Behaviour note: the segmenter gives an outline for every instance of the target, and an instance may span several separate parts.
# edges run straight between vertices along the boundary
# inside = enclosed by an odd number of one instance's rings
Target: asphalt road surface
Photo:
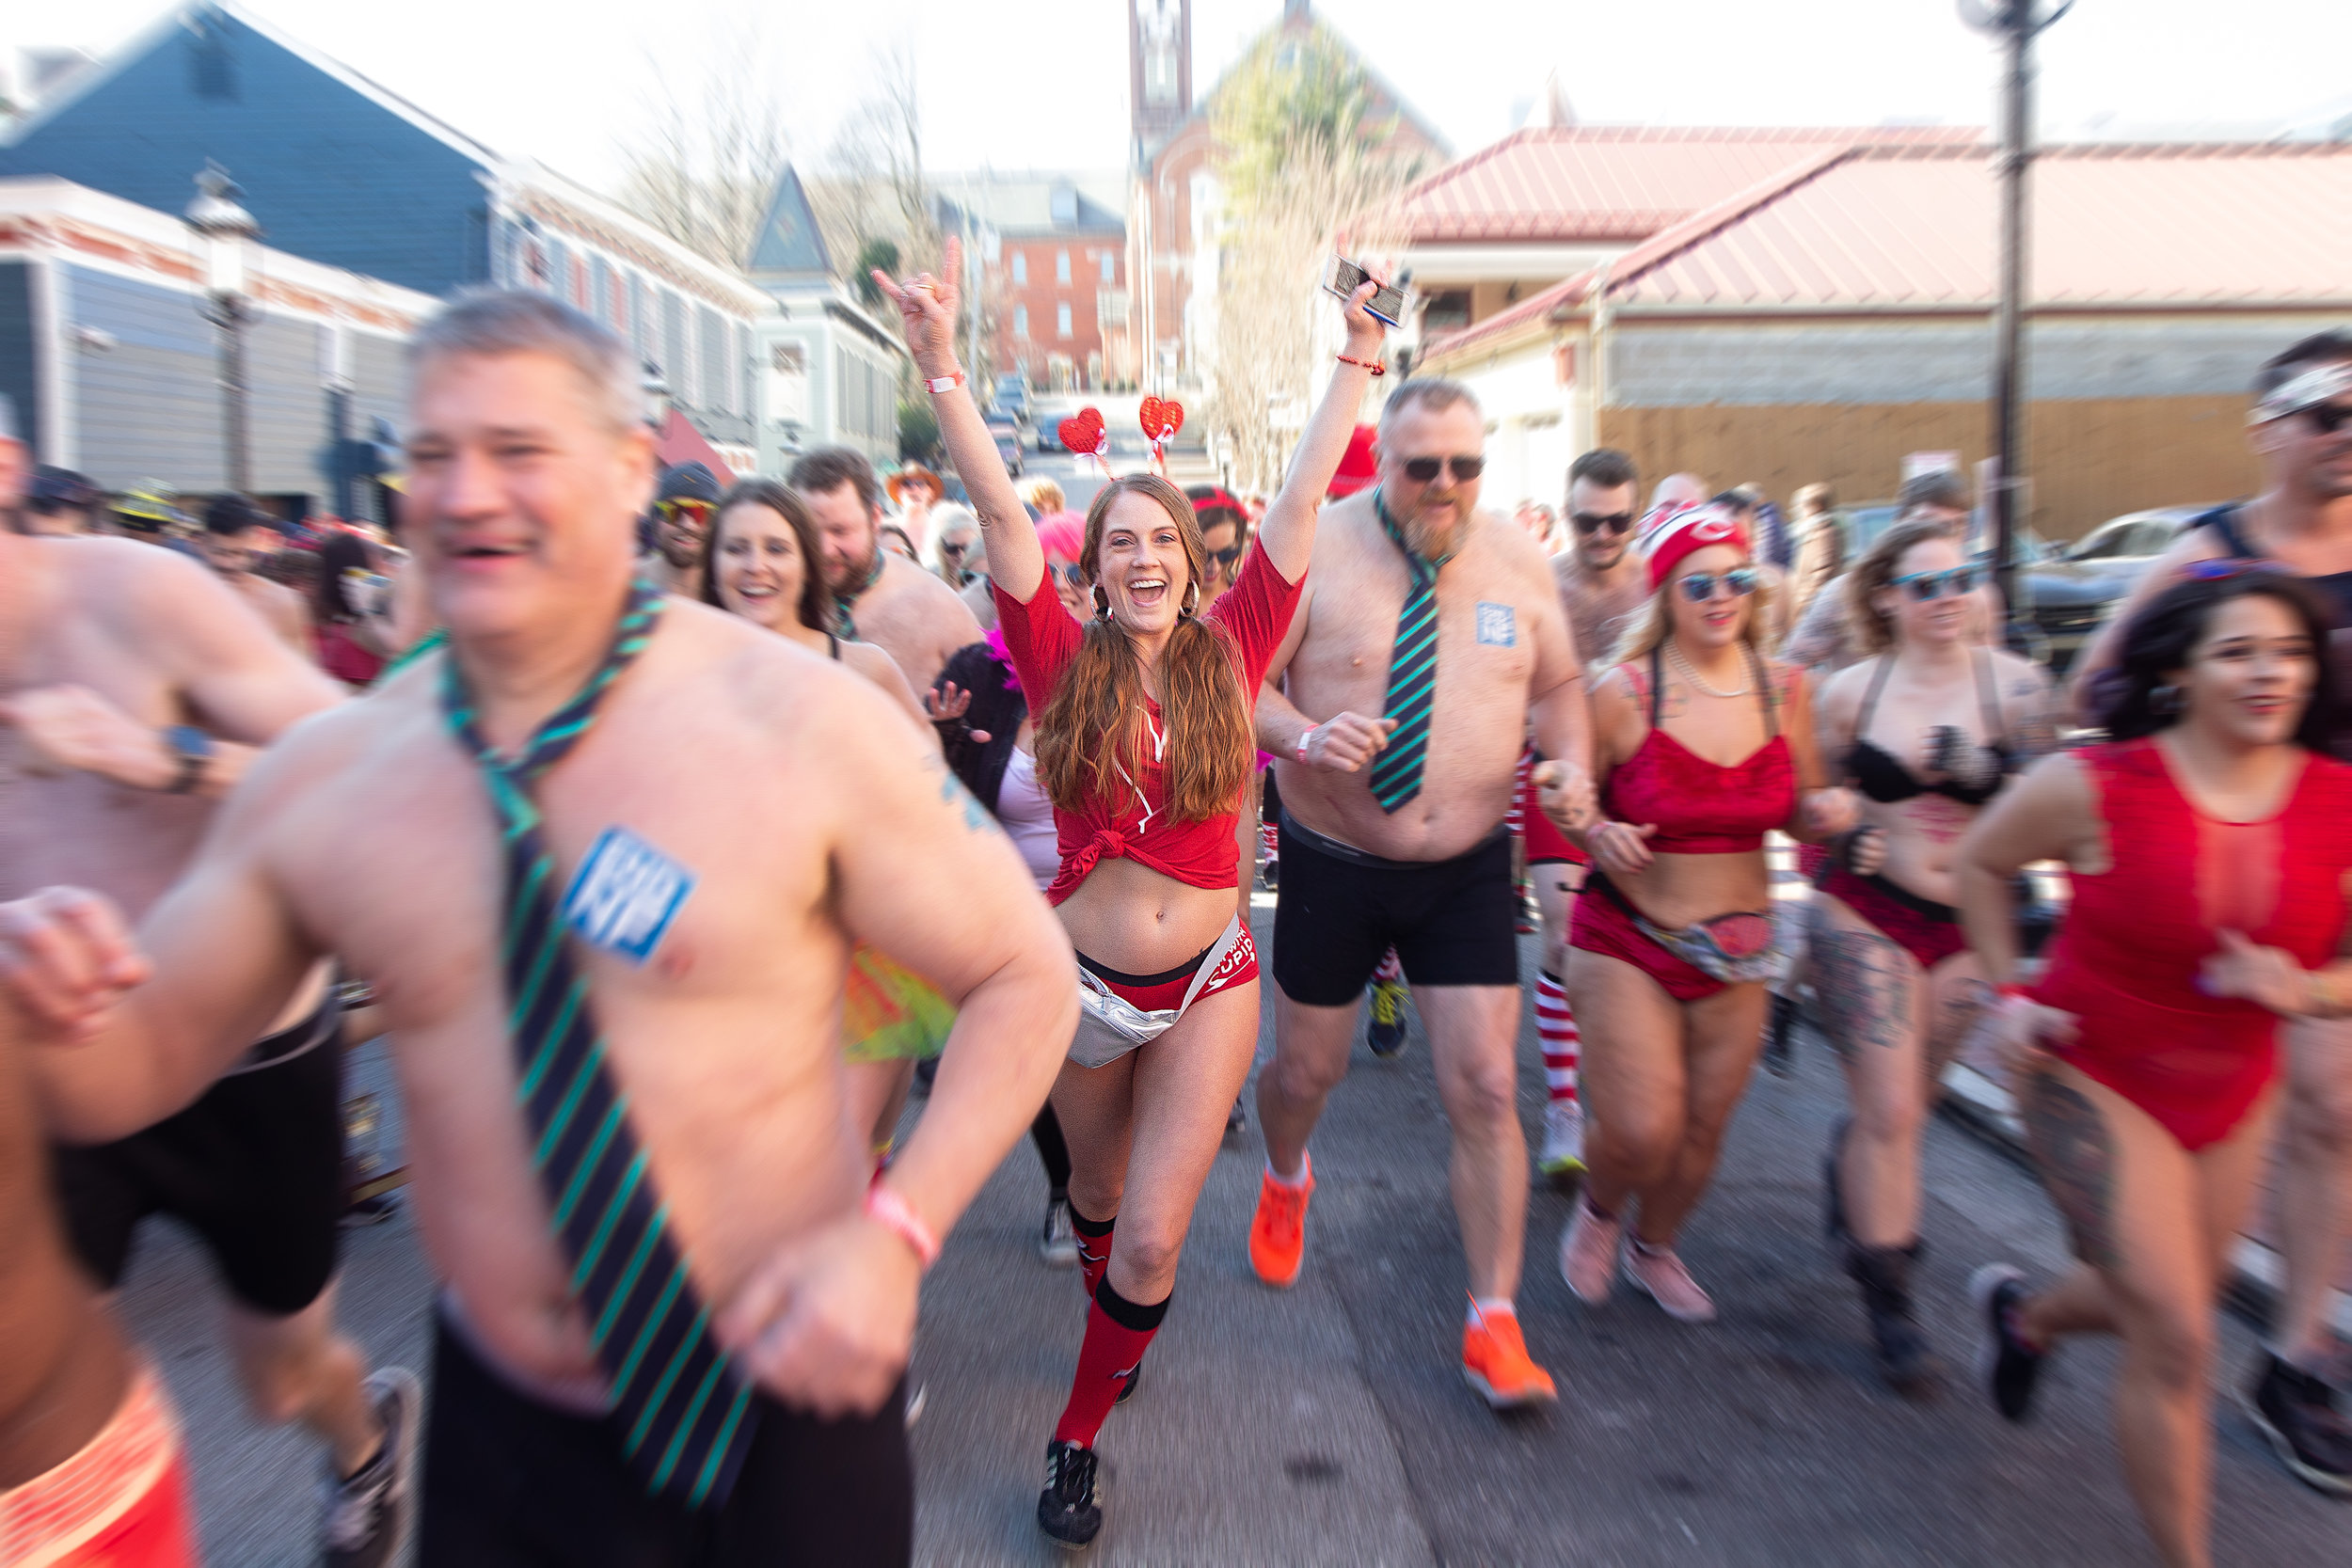
[[[1562,1404],[1534,1417],[1499,1420],[1465,1386],[1457,1364],[1463,1275],[1445,1190],[1446,1132],[1417,1022],[1407,1052],[1391,1063],[1359,1053],[1319,1133],[1305,1273],[1287,1294],[1258,1286],[1246,1262],[1246,1234],[1263,1154],[1254,1131],[1232,1142],[1203,1193],[1171,1309],[1135,1401],[1114,1414],[1103,1438],[1107,1521],[1093,1558],[1104,1564],[2045,1565],[2079,1568],[2151,1561],[2121,1478],[2108,1426],[2113,1347],[2078,1341],[2051,1368],[2032,1424],[2009,1427],[1969,1386],[1924,1407],[1895,1400],[1873,1382],[1857,1303],[1820,1241],[1820,1161],[1839,1093],[1827,1049],[1806,1037],[1793,1080],[1759,1076],[1735,1126],[1717,1189],[1688,1228],[1682,1251],[1724,1311],[1713,1327],[1682,1327],[1629,1291],[1589,1312],[1561,1284],[1554,1259],[1567,1200],[1540,1189],[1531,1205],[1521,1316],[1533,1352],[1563,1381]],[[919,1476],[918,1561],[949,1565],[1060,1562],[1031,1522],[1046,1439],[1064,1395],[1084,1323],[1075,1272],[1043,1268],[1033,1250],[1043,1180],[1025,1144],[987,1186],[928,1282],[914,1370],[928,1395],[914,1438]],[[259,1430],[242,1409],[219,1338],[209,1266],[178,1231],[151,1227],[125,1296],[129,1322],[165,1368],[188,1420],[208,1561],[230,1568],[274,1568],[314,1561],[316,1451],[301,1437]],[[1975,1265],[2005,1257],[2043,1276],[2063,1259],[2058,1224],[2026,1173],[1959,1128],[1938,1121],[1929,1132],[1925,1316],[1947,1357],[1963,1370],[1975,1345],[1963,1282]],[[2227,1402],[2217,1409],[2216,1540],[2221,1564],[2321,1565],[2352,1562],[2352,1508],[2306,1491],[2274,1465]],[[349,1234],[341,1318],[374,1356],[421,1367],[430,1286],[406,1218]],[[1520,1038],[1522,1112],[1533,1140],[1541,1114],[1541,1071],[1531,1021]],[[2253,1351],[2247,1324],[2226,1321],[2222,1382],[2234,1388]],[[1260,941],[1270,938],[1271,901],[1260,896]]]

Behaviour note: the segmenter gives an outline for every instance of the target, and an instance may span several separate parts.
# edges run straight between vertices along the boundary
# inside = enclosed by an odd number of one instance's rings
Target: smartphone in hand
[[[1327,291],[1344,300],[1350,298],[1370,276],[1359,263],[1335,255],[1331,260],[1324,285]],[[1394,284],[1384,284],[1377,289],[1366,305],[1367,313],[1392,327],[1400,327],[1406,306],[1406,293]]]

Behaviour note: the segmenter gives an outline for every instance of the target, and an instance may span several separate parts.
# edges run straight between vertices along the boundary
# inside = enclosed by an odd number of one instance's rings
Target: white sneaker
[[[1573,1101],[1553,1101],[1548,1105],[1545,1120],[1545,1139],[1537,1164],[1543,1174],[1555,1179],[1581,1176],[1586,1169],[1584,1151],[1584,1117],[1581,1103]]]

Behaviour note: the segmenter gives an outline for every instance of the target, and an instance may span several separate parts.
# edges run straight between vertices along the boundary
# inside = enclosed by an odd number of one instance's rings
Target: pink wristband
[[[886,1185],[878,1183],[868,1188],[864,1203],[864,1212],[869,1218],[898,1235],[915,1254],[921,1267],[929,1269],[940,1253],[940,1243],[930,1228],[899,1195]]]

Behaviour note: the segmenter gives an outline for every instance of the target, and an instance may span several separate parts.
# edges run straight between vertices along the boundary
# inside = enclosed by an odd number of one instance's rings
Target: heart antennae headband
[[[1143,433],[1151,442],[1154,464],[1163,479],[1167,476],[1166,448],[1182,427],[1184,420],[1184,411],[1181,404],[1173,400],[1162,400],[1154,396],[1146,396],[1139,404],[1138,419]]]
[[[1105,479],[1112,477],[1107,462],[1110,443],[1103,417],[1099,409],[1087,405],[1075,415],[1058,421],[1057,432],[1064,447],[1073,453],[1092,458]]]

